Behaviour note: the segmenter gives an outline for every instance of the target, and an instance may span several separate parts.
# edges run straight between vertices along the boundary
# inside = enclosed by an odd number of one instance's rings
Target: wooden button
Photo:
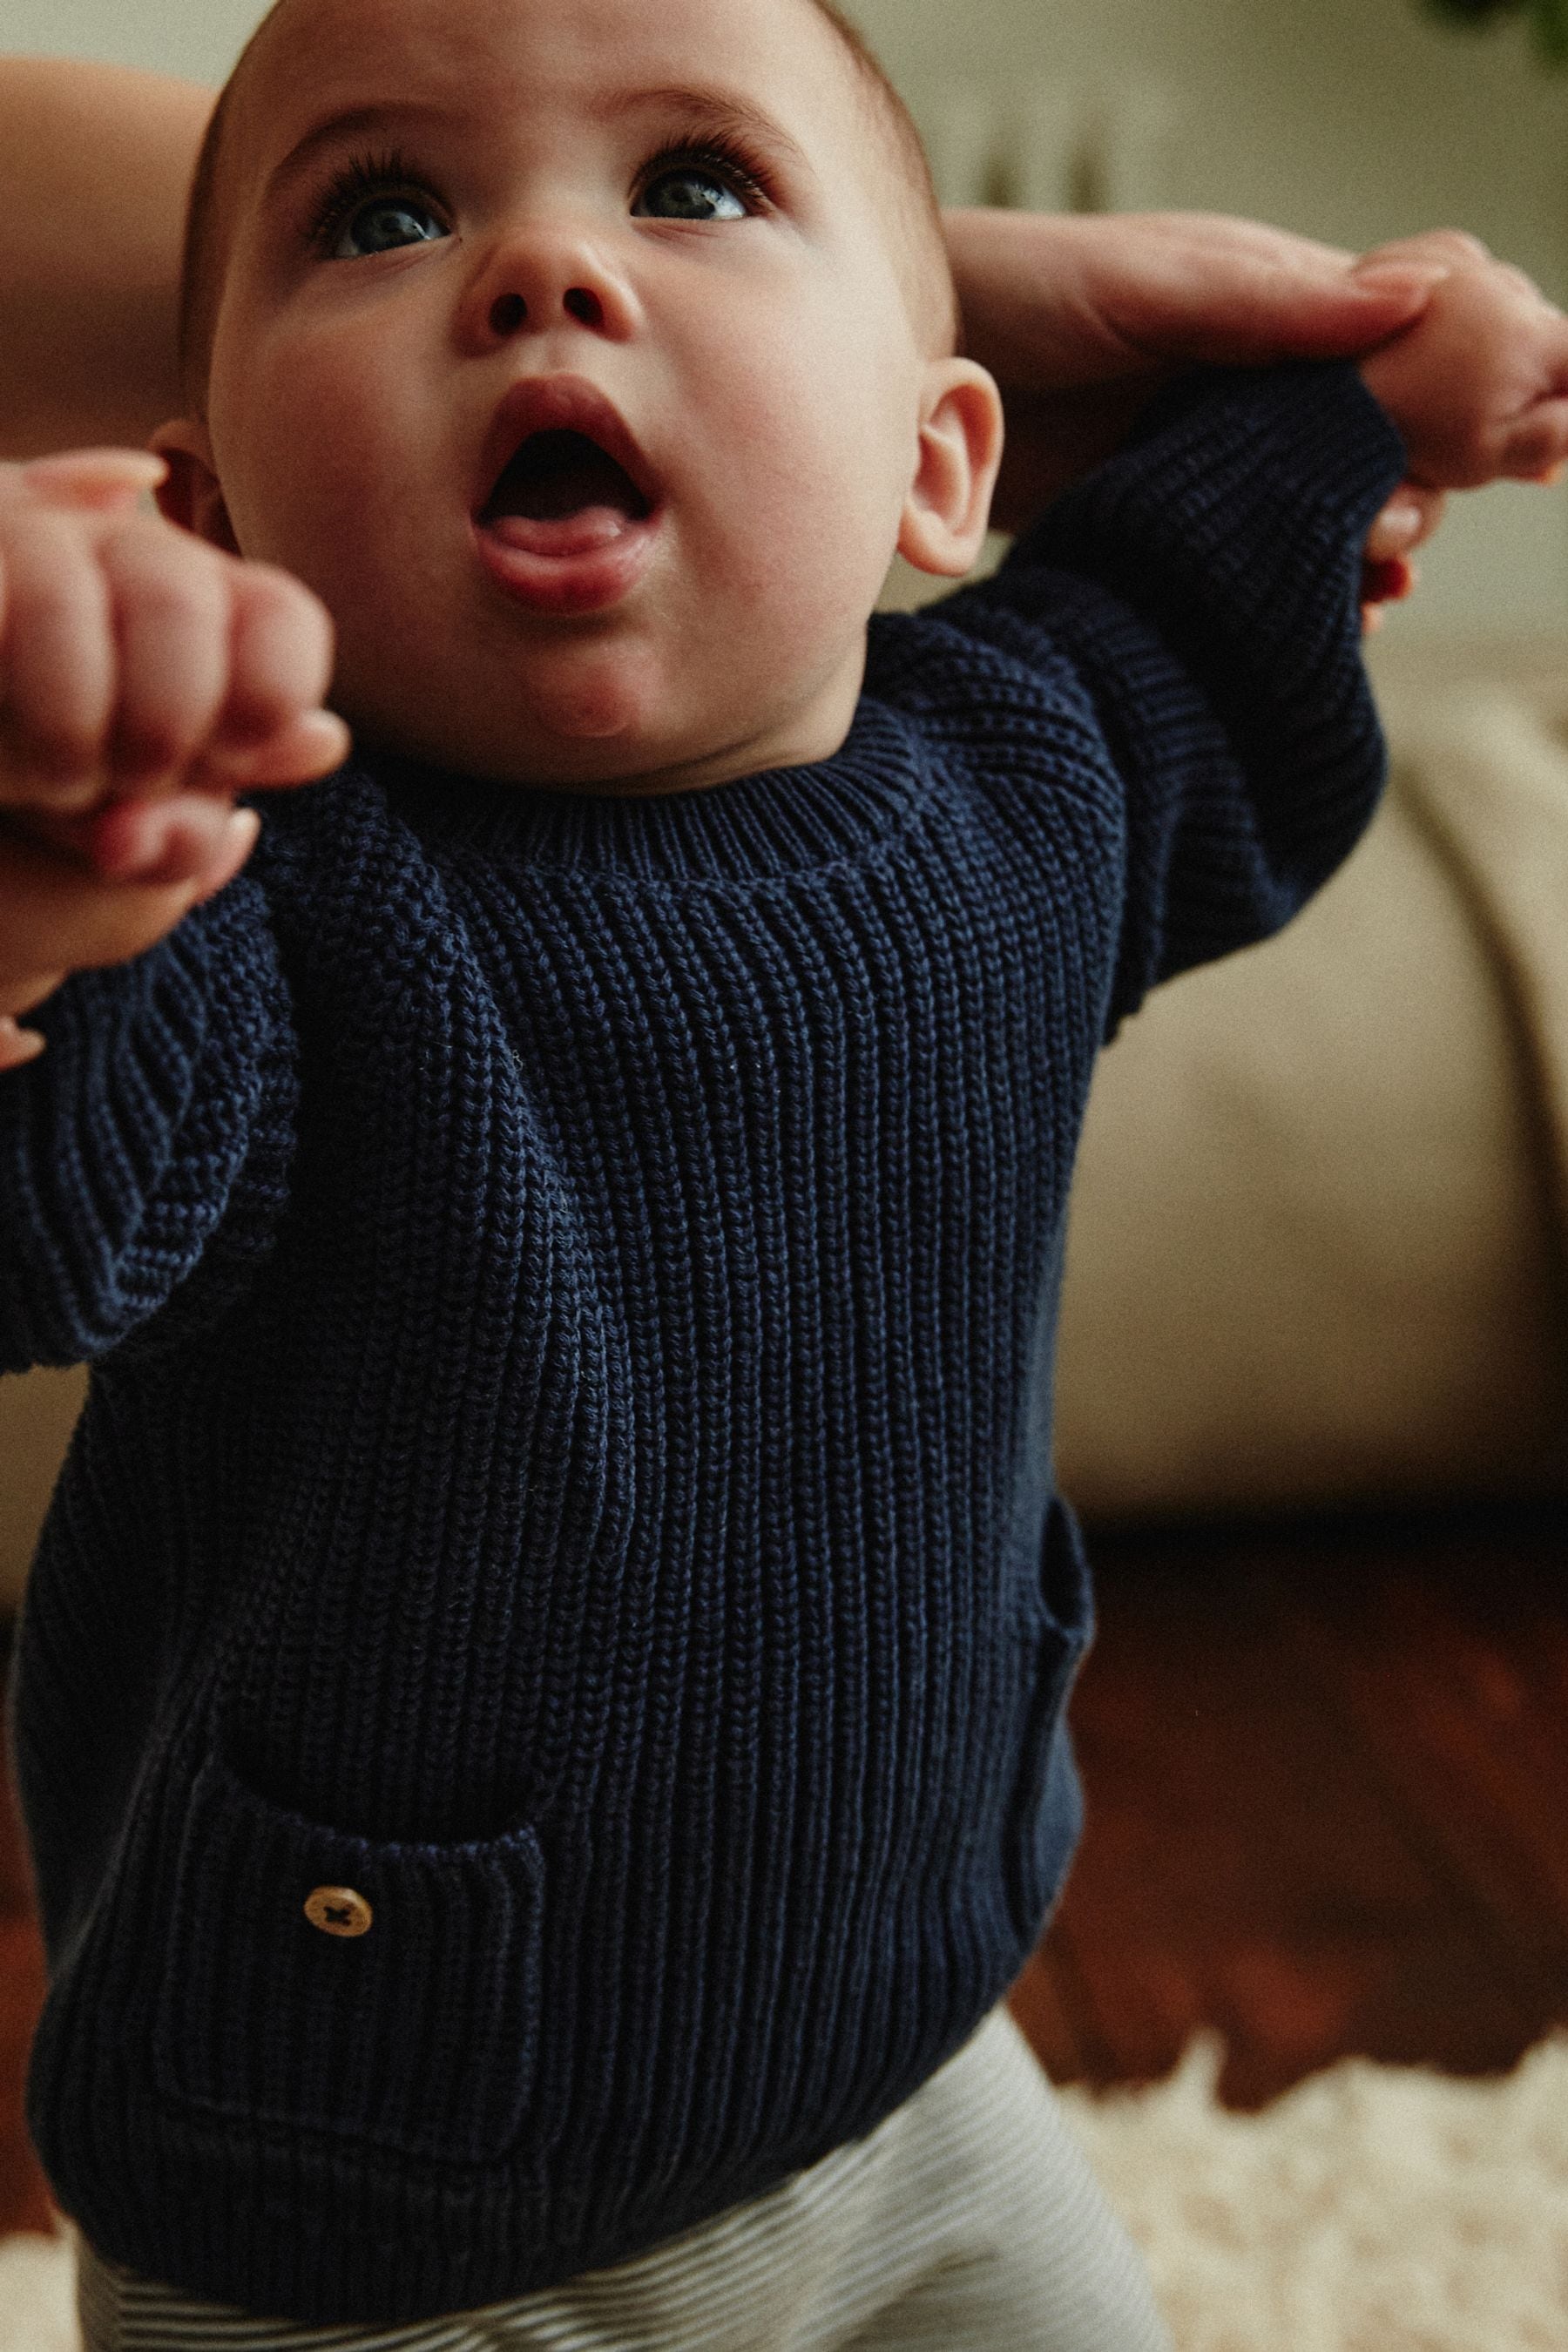
[[[305,1914],[311,1925],[325,1934],[344,1938],[359,1937],[368,1932],[374,1919],[372,1906],[363,1895],[350,1888],[325,1885],[315,1888],[304,1904]]]

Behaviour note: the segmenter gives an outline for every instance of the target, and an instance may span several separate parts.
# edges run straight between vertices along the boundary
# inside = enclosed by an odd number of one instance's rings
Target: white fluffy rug
[[[1229,2114],[1214,2098],[1223,2053],[1212,2037],[1195,2041],[1173,2076],[1146,2092],[1064,2093],[1067,2109],[1109,2193],[1146,2251],[1181,2352],[1568,2352],[1568,2034],[1559,2034],[1530,2053],[1510,2078],[1481,2083],[1349,2060],[1302,2084],[1256,2116]],[[71,2256],[66,2242],[19,2236],[0,2242],[0,2352],[79,2352],[71,2314]]]
[[[1215,2103],[1223,2050],[1212,2037],[1194,2041],[1174,2075],[1148,2091],[1064,2095],[1069,2114],[1111,2199],[1145,2250],[1180,2352],[1568,2352],[1568,2034],[1558,2034],[1529,2053],[1510,2078],[1475,2082],[1351,2059],[1307,2081],[1256,2116],[1233,2115]]]

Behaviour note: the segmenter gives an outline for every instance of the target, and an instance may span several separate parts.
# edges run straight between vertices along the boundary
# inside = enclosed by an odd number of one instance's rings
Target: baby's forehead
[[[234,114],[252,131],[278,126],[326,89],[337,98],[405,85],[409,91],[458,81],[477,65],[487,68],[487,82],[468,81],[464,92],[481,117],[488,94],[500,103],[543,105],[585,83],[614,79],[621,96],[657,92],[690,74],[711,75],[794,111],[804,132],[819,126],[829,136],[864,110],[868,90],[858,38],[825,0],[277,0],[239,61],[227,95]]]
[[[487,111],[504,123],[509,105],[547,104],[549,91],[614,58],[622,99],[636,100],[642,67],[649,98],[668,93],[670,78],[720,79],[788,121],[795,142],[820,163],[847,164],[864,191],[914,310],[932,312],[939,340],[951,323],[950,289],[934,196],[918,137],[900,100],[848,24],[824,0],[279,0],[248,45],[221,100],[192,195],[182,326],[187,377],[199,378],[229,259],[233,222],[278,166],[294,139],[327,120],[351,121],[357,107],[447,89],[481,123]]]

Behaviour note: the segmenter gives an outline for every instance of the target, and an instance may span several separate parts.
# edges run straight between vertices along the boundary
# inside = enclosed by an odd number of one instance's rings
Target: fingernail
[[[1381,292],[1429,292],[1452,274],[1447,265],[1434,263],[1369,263],[1352,271],[1352,281],[1359,286]]]
[[[1424,522],[1423,509],[1414,501],[1397,499],[1387,507],[1378,520],[1378,532],[1403,540],[1414,541],[1421,531]]]
[[[235,877],[247,860],[259,835],[261,819],[255,811],[235,810],[224,830],[223,851],[216,878],[200,894],[195,903],[203,904],[221,892]]]

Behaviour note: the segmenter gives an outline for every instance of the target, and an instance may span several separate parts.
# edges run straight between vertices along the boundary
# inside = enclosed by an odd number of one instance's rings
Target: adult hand
[[[1016,530],[1119,446],[1151,397],[1178,373],[1195,364],[1246,365],[1291,359],[1359,356],[1393,338],[1420,316],[1447,270],[1442,257],[1394,248],[1360,263],[1346,252],[1265,226],[1203,214],[1059,216],[991,210],[955,210],[944,216],[963,321],[966,352],[997,376],[1006,406],[1008,444],[993,513],[999,529]],[[1395,593],[1409,553],[1436,525],[1442,504],[1421,492],[1397,491],[1368,538],[1369,589]]]

